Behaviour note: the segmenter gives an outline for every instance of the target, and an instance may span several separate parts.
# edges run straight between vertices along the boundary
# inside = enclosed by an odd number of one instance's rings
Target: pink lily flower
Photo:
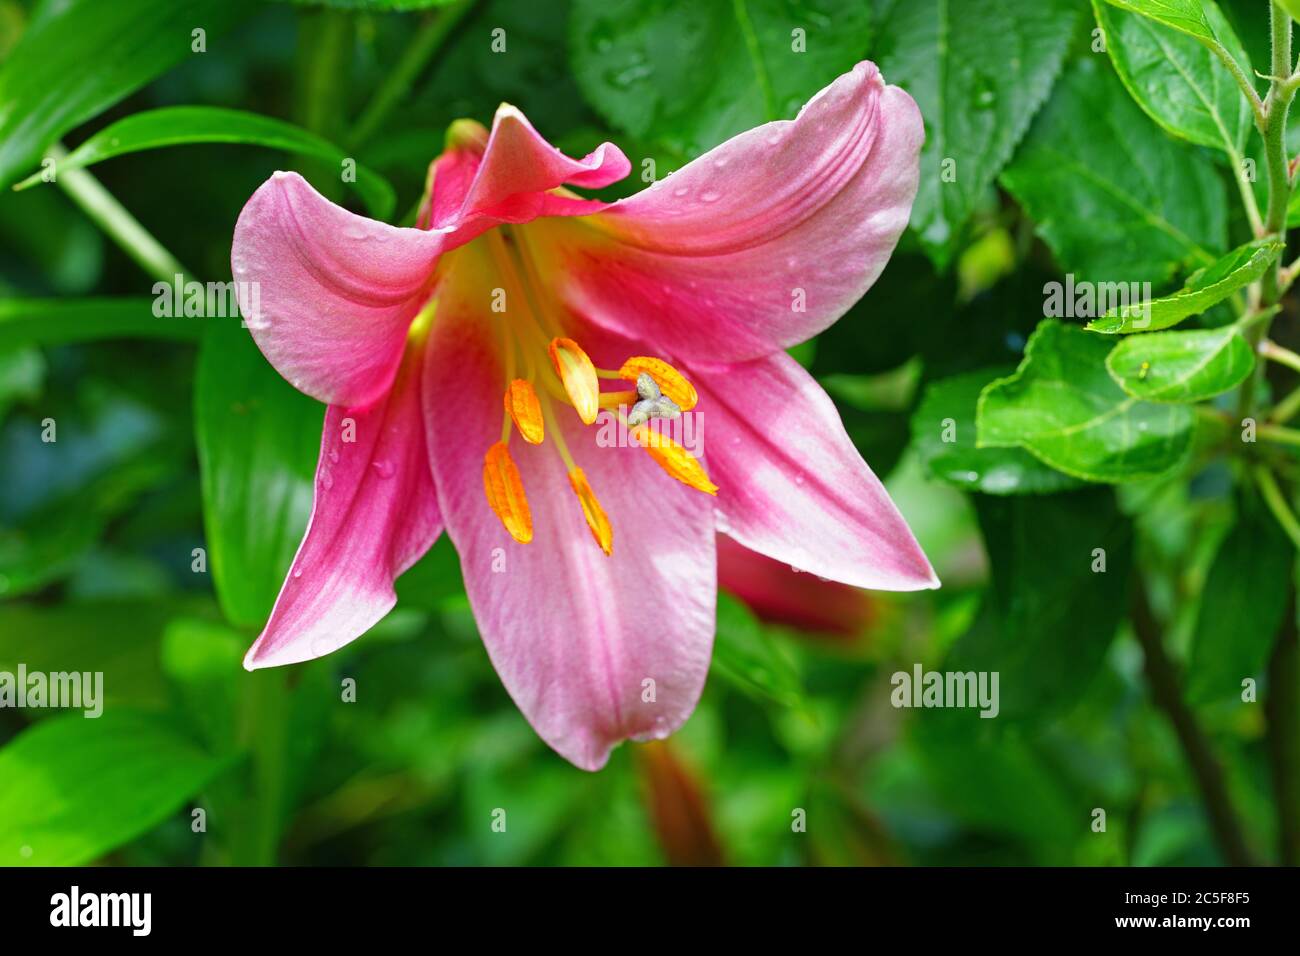
[[[277,172],[248,200],[235,229],[231,263],[236,280],[259,283],[260,313],[242,303],[252,335],[269,361],[294,387],[327,404],[311,522],[265,628],[244,659],[248,669],[299,662],[332,652],[365,632],[395,605],[393,580],[422,556],[445,528],[459,553],[468,596],[490,658],[511,697],[542,739],[577,767],[599,770],[618,741],[665,738],[686,720],[697,703],[709,668],[716,602],[715,526],[743,546],[824,577],[861,587],[906,590],[938,586],[931,567],[884,488],[853,447],[828,396],[784,350],[827,328],[874,283],[907,222],[917,185],[923,122],[913,101],[865,61],[817,94],[793,121],[771,122],[737,136],[635,196],[612,204],[581,198],[566,187],[601,188],[629,174],[630,161],[611,143],[576,161],[547,143],[516,108],[502,105],[489,132],[468,120],[452,124],[446,151],[432,163],[418,228],[398,228],[352,214],[322,198],[297,174]],[[701,456],[669,439],[688,415],[707,436]]]

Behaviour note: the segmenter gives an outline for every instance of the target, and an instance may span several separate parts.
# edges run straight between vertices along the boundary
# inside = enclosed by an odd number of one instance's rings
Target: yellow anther
[[[507,445],[503,442],[498,442],[490,447],[485,456],[484,469],[484,484],[487,501],[510,535],[522,544],[532,541],[533,531],[531,514],[518,469],[511,457]]]
[[[572,487],[580,502],[584,517],[594,539],[607,556],[612,553],[612,528],[606,515],[595,496],[581,468],[574,468],[569,471],[569,479]]]
[[[523,379],[513,379],[504,395],[504,405],[514,424],[525,441],[531,444],[541,444],[544,437],[544,425],[539,400],[531,383]]]
[[[716,496],[718,488],[710,479],[698,460],[682,446],[661,433],[653,432],[643,425],[632,429],[629,434],[636,442],[642,446],[667,474],[689,486],[705,493]]]
[[[696,405],[698,400],[697,392],[690,382],[668,363],[653,357],[635,356],[626,360],[619,371],[619,376],[624,379],[635,382],[641,373],[647,373],[654,379],[664,395],[677,405],[681,411],[688,411]]]
[[[599,386],[594,366],[590,359],[577,343],[567,338],[555,338],[550,342],[549,353],[556,371],[571,402],[584,424],[593,424],[599,411]]]

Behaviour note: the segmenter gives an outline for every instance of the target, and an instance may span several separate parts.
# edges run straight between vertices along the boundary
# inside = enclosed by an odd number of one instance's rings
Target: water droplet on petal
[[[372,467],[381,479],[387,479],[392,477],[395,472],[395,467],[391,461],[385,460],[372,461]]]

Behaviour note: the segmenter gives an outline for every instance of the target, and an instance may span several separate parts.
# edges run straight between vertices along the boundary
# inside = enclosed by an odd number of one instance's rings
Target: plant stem
[[[150,276],[157,280],[171,284],[177,274],[186,275],[190,274],[168,250],[124,208],[113,195],[90,173],[83,169],[72,169],[61,173],[57,165],[69,154],[57,143],[48,153],[55,161],[55,182],[86,214],[109,237]]]
[[[358,149],[370,139],[409,90],[429,61],[443,46],[448,37],[474,6],[476,0],[458,0],[426,18],[424,22],[361,114],[348,140],[350,149]]]
[[[1266,121],[1264,106],[1251,80],[1242,68],[1222,44],[1217,42],[1209,47],[1213,53],[1217,55],[1237,83],[1249,103],[1257,127],[1262,131]]]
[[[1300,430],[1285,427],[1278,425],[1266,423],[1259,423],[1256,427],[1256,437],[1279,444],[1294,446],[1300,446]]]
[[[1295,416],[1300,410],[1300,388],[1297,388],[1281,401],[1276,404],[1270,413],[1269,417],[1270,421],[1279,424],[1285,423]]]
[[[1280,864],[1287,866],[1300,866],[1300,732],[1300,637],[1297,633],[1295,595],[1293,588],[1283,625],[1268,665],[1268,684],[1265,708],[1268,724],[1268,744],[1278,822],[1278,850]]]
[[[1256,466],[1251,470],[1264,501],[1280,526],[1296,547],[1300,550],[1300,524],[1270,470],[1263,466]]]
[[[1257,351],[1261,356],[1300,372],[1300,355],[1291,350],[1277,344],[1269,339],[1265,339],[1258,344]]]
[[[1232,866],[1254,865],[1255,860],[1247,845],[1244,834],[1230,799],[1223,770],[1191,711],[1184,702],[1176,669],[1164,649],[1160,628],[1148,603],[1143,583],[1139,577],[1134,582],[1133,617],[1134,629],[1144,655],[1144,666],[1154,701],[1170,720],[1188,763],[1201,796],[1215,841],[1225,861]]]

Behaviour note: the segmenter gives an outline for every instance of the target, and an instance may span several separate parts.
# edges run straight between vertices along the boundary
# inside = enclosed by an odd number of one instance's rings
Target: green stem
[[[1166,715],[1173,727],[1202,798],[1211,831],[1222,856],[1230,866],[1254,865],[1255,860],[1246,842],[1244,832],[1231,801],[1224,772],[1193,713],[1184,701],[1177,670],[1165,651],[1160,627],[1149,605],[1143,583],[1139,577],[1133,584],[1133,622],[1135,634],[1143,650],[1144,666],[1154,702]]]
[[[1266,121],[1264,106],[1251,80],[1240,65],[1221,43],[1216,42],[1209,47],[1213,53],[1217,55],[1234,79],[1247,99],[1252,111],[1257,127],[1262,131]]]
[[[359,149],[371,138],[410,89],[427,64],[444,45],[448,37],[474,6],[476,0],[457,0],[426,19],[361,114],[348,140],[350,148]]]
[[[1300,866],[1300,638],[1297,633],[1295,595],[1293,589],[1284,621],[1268,665],[1268,683],[1265,709],[1268,725],[1268,744],[1278,822],[1278,850],[1280,863],[1285,866]]]
[[[107,235],[134,261],[148,274],[157,280],[171,284],[177,275],[191,275],[174,256],[118,202],[116,198],[90,173],[83,169],[76,169],[60,172],[57,165],[69,154],[57,143],[49,152],[55,163],[55,182],[86,214]]]
[[[1261,439],[1278,444],[1300,447],[1300,430],[1269,423],[1259,423],[1256,427],[1256,436]]]
[[[1257,352],[1262,357],[1300,372],[1300,355],[1289,349],[1281,346],[1269,339],[1264,339],[1257,347]]]
[[[1268,202],[1264,225],[1265,235],[1285,236],[1287,212],[1293,184],[1289,172],[1285,139],[1288,111],[1296,91],[1285,81],[1291,74],[1291,18],[1276,3],[1270,3],[1272,46],[1272,75],[1269,92],[1264,105],[1264,125],[1262,130],[1268,186]],[[1263,309],[1279,302],[1283,290],[1281,264],[1279,260],[1271,265],[1259,282],[1258,304]],[[1254,401],[1263,375],[1262,363],[1241,386],[1238,404],[1239,418],[1253,416]],[[1268,335],[1269,320],[1248,329],[1247,338],[1253,348]]]
[[[1273,408],[1269,416],[1270,421],[1277,424],[1281,424],[1287,422],[1300,412],[1300,388],[1297,388]]]
[[[251,755],[248,771],[250,778],[242,803],[241,819],[235,829],[235,839],[231,848],[232,862],[238,866],[274,866],[277,859],[285,805],[285,760],[288,750],[289,697],[286,670],[273,667],[246,675],[245,680],[239,741]]]
[[[1257,465],[1252,470],[1252,474],[1266,504],[1280,526],[1296,546],[1300,550],[1300,524],[1270,470],[1263,466]]]
[[[299,61],[296,111],[300,126],[336,142],[343,129],[343,110],[340,105],[346,102],[353,48],[354,26],[352,17],[346,10],[323,9],[299,12]],[[343,190],[341,166],[322,160],[303,157],[302,169],[328,199],[339,200]]]

